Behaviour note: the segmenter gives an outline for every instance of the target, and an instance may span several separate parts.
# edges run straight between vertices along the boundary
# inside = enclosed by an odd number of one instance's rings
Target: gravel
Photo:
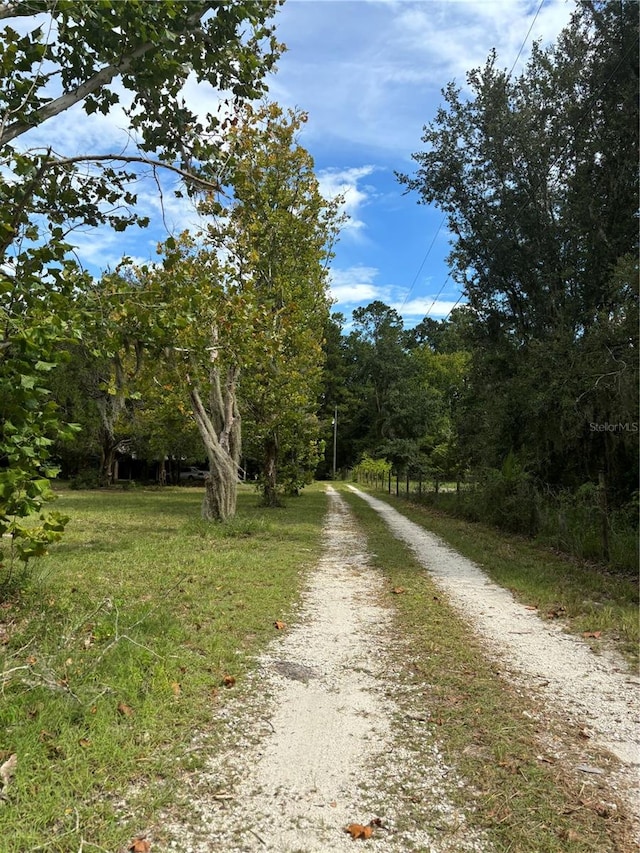
[[[491,846],[466,824],[465,814],[449,800],[448,791],[463,784],[445,761],[418,717],[413,723],[405,713],[399,714],[393,692],[404,689],[389,676],[390,613],[378,603],[383,587],[382,574],[368,565],[368,553],[348,506],[335,490],[328,488],[330,504],[325,531],[325,551],[306,588],[297,624],[279,635],[263,657],[242,700],[225,704],[226,746],[191,783],[188,821],[165,818],[164,826],[171,829],[174,840],[164,849],[181,853],[276,851],[283,853],[353,853],[354,840],[343,830],[352,823],[366,825],[376,817],[381,825],[374,826],[375,849],[381,853],[490,853]],[[398,744],[411,743],[411,725],[422,742],[419,752]],[[411,803],[412,821],[406,822],[406,803]]]
[[[380,604],[383,582],[380,572],[371,566],[367,546],[344,499],[329,486],[329,509],[324,534],[324,553],[305,590],[296,624],[277,634],[245,688],[218,711],[226,728],[222,743],[211,749],[196,735],[192,750],[213,753],[203,771],[186,777],[182,800],[164,817],[164,828],[173,840],[163,847],[153,843],[159,853],[270,851],[281,853],[341,853],[354,850],[354,841],[343,831],[347,825],[374,822],[372,843],[378,853],[493,853],[489,840],[469,826],[466,812],[453,802],[452,792],[466,784],[444,760],[430,728],[424,727],[419,695],[393,673],[394,647],[390,612]],[[638,683],[603,657],[597,657],[586,644],[516,602],[510,593],[491,582],[478,567],[382,501],[351,487],[379,513],[395,536],[406,543],[497,661],[503,674],[527,692],[540,692],[548,711],[549,745],[563,749],[552,727],[556,717],[580,725],[590,739],[615,755],[616,774],[595,765],[592,752],[582,765],[577,760],[574,773],[607,785],[638,814],[640,752]]]
[[[590,741],[613,753],[619,761],[617,793],[625,799],[635,820],[640,823],[640,682],[629,674],[622,662],[612,662],[608,655],[597,656],[581,638],[565,633],[561,625],[540,619],[537,613],[518,603],[510,592],[492,582],[476,564],[463,557],[435,536],[402,515],[386,503],[351,486],[353,491],[379,513],[395,536],[407,544],[434,580],[447,595],[452,605],[486,641],[486,648],[500,663],[509,677],[517,679],[530,691],[536,691],[543,695],[550,711],[570,721],[588,734]]]

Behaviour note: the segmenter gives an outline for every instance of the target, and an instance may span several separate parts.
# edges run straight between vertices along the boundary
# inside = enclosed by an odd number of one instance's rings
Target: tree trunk
[[[233,517],[236,513],[237,491],[237,468],[230,458],[226,461],[217,459],[212,463],[212,456],[209,455],[210,476],[205,482],[205,493],[202,506],[202,517],[207,521],[218,520],[223,521]]]
[[[264,469],[263,501],[266,507],[275,507],[281,505],[277,493],[277,472],[278,446],[277,439],[270,437],[265,442]]]
[[[103,431],[101,446],[101,462],[100,479],[103,484],[107,486],[113,484],[113,476],[116,453],[119,447],[119,442],[115,442],[113,436]]]
[[[236,399],[236,385],[238,370],[236,366],[228,367],[224,389],[220,380],[219,370],[215,364],[215,350],[212,355],[212,367],[210,373],[209,403],[210,411],[205,408],[197,386],[192,386],[190,395],[195,419],[206,450],[209,462],[209,477],[205,484],[205,492],[202,508],[203,519],[223,521],[234,516],[236,511],[238,471],[241,448],[240,439],[240,419]]]

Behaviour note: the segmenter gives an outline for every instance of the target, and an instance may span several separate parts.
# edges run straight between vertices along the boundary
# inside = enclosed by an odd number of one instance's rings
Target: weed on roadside
[[[600,635],[592,638],[594,650],[616,650],[637,670],[640,647],[639,590],[636,576],[611,571],[603,566],[556,553],[521,536],[499,532],[482,524],[454,518],[431,508],[403,500],[399,504],[395,499],[388,500],[407,517],[439,536],[461,554],[478,564],[492,580],[509,590],[524,604],[537,608],[543,618],[555,619],[561,618],[569,630],[579,634],[586,633]],[[388,499],[376,491],[377,498]]]

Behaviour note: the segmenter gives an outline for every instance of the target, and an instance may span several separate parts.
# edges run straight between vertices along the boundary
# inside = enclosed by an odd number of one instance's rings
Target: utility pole
[[[334,429],[333,434],[333,470],[332,479],[335,480],[336,478],[337,449],[337,434],[338,412],[337,406],[336,404],[334,411],[333,425]]]

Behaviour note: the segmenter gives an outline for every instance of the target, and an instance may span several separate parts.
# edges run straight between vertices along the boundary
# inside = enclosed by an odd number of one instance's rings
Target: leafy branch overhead
[[[91,285],[73,253],[73,230],[106,224],[118,231],[149,221],[136,210],[137,196],[132,184],[142,166],[171,170],[187,183],[189,191],[214,190],[219,186],[221,140],[225,130],[225,114],[199,115],[183,93],[187,78],[210,86],[219,98],[223,92],[230,109],[264,93],[264,74],[273,67],[280,52],[270,21],[278,4],[273,0],[237,3],[197,2],[103,3],[41,0],[37,2],[6,2],[0,5],[0,235],[0,534],[11,533],[13,545],[0,559],[0,565],[16,556],[25,559],[38,552],[64,527],[64,519],[44,514],[40,529],[22,525],[19,520],[40,510],[52,495],[45,481],[56,472],[50,461],[52,443],[69,432],[50,392],[53,370],[67,359],[66,349],[84,333],[76,297]],[[70,108],[80,106],[86,114],[109,114],[118,105],[124,109],[133,150],[107,154],[103,151],[52,151],[43,129]]]

